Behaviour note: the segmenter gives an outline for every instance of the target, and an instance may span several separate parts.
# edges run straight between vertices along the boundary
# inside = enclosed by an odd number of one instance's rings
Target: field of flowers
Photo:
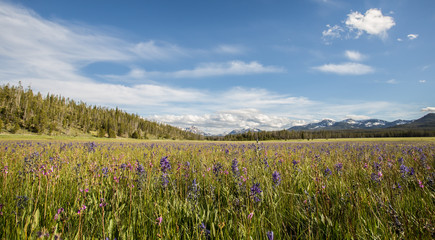
[[[208,239],[435,239],[435,142],[396,142],[252,143],[164,142],[96,142],[24,141],[9,141],[0,141],[0,239]]]

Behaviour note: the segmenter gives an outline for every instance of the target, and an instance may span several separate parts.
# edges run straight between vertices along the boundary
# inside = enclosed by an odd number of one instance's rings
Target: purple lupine
[[[261,201],[260,196],[262,192],[262,190],[260,188],[260,183],[253,183],[253,184],[250,190],[251,190],[250,196],[253,198],[254,202],[259,202]]]
[[[216,177],[218,177],[221,172],[222,168],[223,168],[222,164],[218,163],[217,163],[213,165],[213,172]]]
[[[278,186],[279,185],[281,181],[281,177],[279,172],[275,171],[274,172],[272,175],[272,177],[273,183],[276,185],[274,186]]]
[[[204,223],[201,223],[200,227],[199,225],[200,228],[204,233],[207,238],[210,237],[210,230],[207,229]]]
[[[194,179],[191,186],[190,185],[189,190],[188,199],[195,201],[197,201],[199,193],[199,185],[196,181],[196,179]]]
[[[266,233],[268,240],[273,240],[274,239],[274,235],[273,231],[269,231]]]
[[[380,175],[376,173],[372,173],[371,175],[371,179],[374,183],[375,182],[379,183],[381,179],[381,176]]]
[[[327,167],[324,171],[324,175],[327,176],[332,174],[332,171]]]
[[[164,188],[168,186],[169,182],[169,178],[167,173],[163,173],[161,179],[162,181],[162,185]]]
[[[401,173],[402,173],[402,177],[405,178],[408,173],[409,173],[410,169],[404,165],[402,164],[399,169],[400,169]]]
[[[238,166],[238,162],[236,158],[234,159],[233,159],[231,167],[232,169],[233,174],[237,177],[240,176],[240,172]]]
[[[375,162],[374,161],[373,166],[374,170],[377,172],[381,170],[381,165],[379,163]]]
[[[414,168],[411,167],[409,170],[409,175],[412,176],[416,173],[415,172]]]
[[[171,166],[167,156],[162,158],[161,158],[160,162],[161,170],[163,173],[167,173],[167,171],[171,170]]]
[[[342,163],[338,163],[335,165],[335,169],[339,172],[342,170],[343,164]]]

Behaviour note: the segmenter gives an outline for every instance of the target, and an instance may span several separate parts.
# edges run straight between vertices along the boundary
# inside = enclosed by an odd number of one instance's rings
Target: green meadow
[[[55,137],[0,135],[0,239],[371,239],[433,239],[435,235],[435,138],[374,139],[346,139],[307,141],[241,142],[180,141],[103,140],[90,137]]]

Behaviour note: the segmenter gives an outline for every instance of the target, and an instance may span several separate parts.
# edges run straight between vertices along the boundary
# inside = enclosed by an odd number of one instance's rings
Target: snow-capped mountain
[[[312,123],[305,125],[301,126],[297,126],[289,128],[289,130],[334,130],[357,129],[373,129],[386,128],[395,126],[405,124],[413,122],[409,120],[397,120],[390,122],[384,120],[376,119],[358,120],[350,119],[346,119],[342,121],[335,122],[334,120],[326,119],[316,123]]]
[[[190,132],[196,134],[204,136],[211,136],[211,134],[205,132],[194,126],[190,126],[192,127],[188,127],[184,129],[186,132]]]
[[[257,128],[246,128],[238,130],[233,130],[226,135],[232,135],[241,134],[249,132],[259,132],[263,131]]]

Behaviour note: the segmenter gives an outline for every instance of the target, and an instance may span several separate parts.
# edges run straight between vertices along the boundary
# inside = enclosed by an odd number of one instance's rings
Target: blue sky
[[[324,0],[289,1],[257,0],[223,1],[109,1],[74,1],[40,0],[6,1],[0,0],[0,84],[31,86],[34,91],[57,94],[90,104],[120,108],[148,119],[182,127],[194,125],[207,132],[220,133],[247,127],[275,130],[329,118],[334,120],[379,118],[384,120],[415,119],[435,110],[435,29],[435,0],[410,1],[405,0],[365,1]]]

